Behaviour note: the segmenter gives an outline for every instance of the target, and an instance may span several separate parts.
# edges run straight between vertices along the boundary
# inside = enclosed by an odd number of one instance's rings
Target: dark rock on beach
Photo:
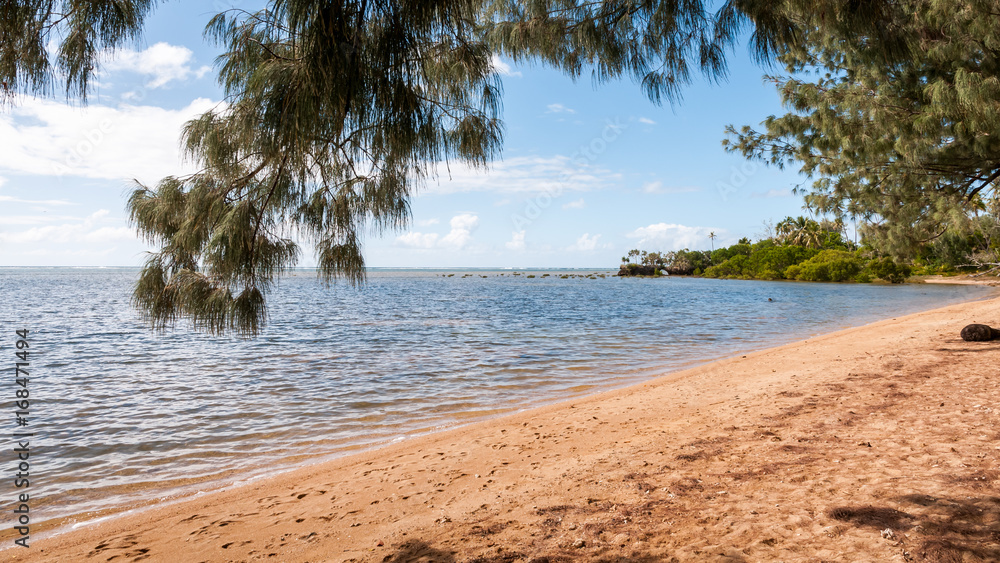
[[[961,332],[962,339],[966,341],[987,341],[1000,338],[1000,330],[991,327],[983,324],[970,324],[963,328]]]

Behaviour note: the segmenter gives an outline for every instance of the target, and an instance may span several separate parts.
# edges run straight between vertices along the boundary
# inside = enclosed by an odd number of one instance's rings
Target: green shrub
[[[740,278],[745,276],[744,271],[746,265],[749,259],[747,255],[738,254],[720,264],[707,268],[703,273],[704,277],[719,278]]]
[[[862,271],[862,264],[859,258],[853,253],[840,250],[825,250],[796,266],[791,266],[784,271],[787,278],[807,281],[827,281],[840,282],[854,279]]]
[[[789,266],[801,263],[818,254],[818,250],[801,246],[787,245],[776,246],[772,244],[761,244],[768,241],[762,241],[755,246],[754,252],[750,256],[746,269],[744,273],[757,279],[782,279],[786,277],[785,271]]]
[[[911,272],[910,266],[903,264],[899,264],[888,257],[883,257],[885,258],[872,260],[869,264],[867,269],[873,277],[879,278],[894,284],[902,283],[910,276]]]
[[[748,243],[742,243],[734,245],[729,247],[721,248],[711,252],[710,258],[712,264],[720,264],[737,255],[741,255],[749,256],[752,251],[751,245]]]

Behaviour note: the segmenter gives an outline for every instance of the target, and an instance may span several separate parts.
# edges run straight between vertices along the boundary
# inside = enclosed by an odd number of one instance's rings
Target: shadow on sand
[[[828,514],[831,518],[858,526],[902,533],[896,536],[908,552],[910,561],[929,561],[945,563],[975,561],[1000,561],[1000,497],[989,496],[960,498],[935,497],[927,495],[911,494],[895,499],[904,510],[871,506],[841,507],[830,510]]]

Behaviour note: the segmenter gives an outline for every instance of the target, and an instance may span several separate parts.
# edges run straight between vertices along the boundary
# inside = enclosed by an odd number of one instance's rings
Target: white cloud
[[[29,175],[70,176],[125,181],[135,178],[146,183],[154,183],[163,177],[195,172],[195,164],[182,162],[179,144],[180,131],[185,122],[217,106],[216,102],[199,97],[182,109],[171,110],[153,106],[122,105],[117,108],[94,104],[82,109],[48,100],[28,99],[8,112],[0,114],[0,169]]]
[[[40,215],[31,215],[20,214],[12,216],[4,216],[0,217],[0,224],[7,227],[15,225],[34,225],[47,224],[56,221],[78,221],[79,217],[63,215],[50,215],[46,214]]]
[[[693,227],[676,224],[659,223],[639,228],[625,236],[629,238],[639,239],[638,246],[657,251],[663,250],[700,249],[710,247],[709,234],[714,231],[720,238],[725,236],[726,231],[707,227]]]
[[[416,225],[419,227],[425,227],[435,225],[440,223],[439,218],[430,218],[432,219],[422,220],[416,221]]]
[[[589,233],[585,233],[581,237],[577,239],[576,243],[566,249],[570,251],[579,251],[584,252],[596,250],[598,243],[598,241],[601,235],[590,236]]]
[[[475,214],[465,213],[453,217],[450,221],[451,232],[442,237],[436,233],[423,233],[414,231],[396,237],[396,245],[410,248],[423,249],[439,248],[460,249],[464,247],[471,241],[472,233],[479,225],[479,218]]]
[[[572,114],[576,111],[567,107],[560,103],[554,103],[547,106],[547,113],[568,113]]]
[[[102,65],[102,71],[108,72],[123,71],[139,73],[151,77],[145,86],[149,88],[158,88],[176,80],[185,80],[191,76],[200,78],[212,68],[204,65],[194,70],[190,65],[193,58],[193,52],[186,47],[173,45],[164,42],[160,42],[142,51],[137,51],[128,49],[120,50],[108,55],[111,59]]]
[[[504,61],[498,56],[494,54],[491,58],[491,63],[495,71],[501,75],[508,76],[521,77],[522,73],[519,71],[512,71],[510,64]]]
[[[642,193],[653,194],[691,193],[701,191],[701,188],[693,186],[664,186],[661,181],[646,182],[642,188]]]
[[[448,234],[441,239],[441,245],[459,249],[465,246],[471,239],[471,233],[479,225],[479,220],[476,215],[467,213],[453,217],[450,222],[451,230]]]
[[[125,227],[102,227],[87,233],[83,237],[84,242],[103,243],[119,240],[136,240],[137,236],[135,230]]]
[[[28,200],[17,198],[10,196],[0,196],[0,202],[20,203],[38,205],[53,205],[58,206],[75,205],[77,204],[64,200]]]
[[[34,244],[43,243],[47,245],[57,244],[88,243],[106,243],[116,241],[137,241],[138,238],[134,230],[126,227],[110,227],[96,225],[110,213],[102,209],[84,218],[78,218],[74,221],[68,222],[58,225],[51,225],[31,228],[21,232],[0,232],[0,246],[15,244]]]
[[[450,165],[447,171],[436,180],[432,179],[419,193],[423,195],[431,194],[438,195],[465,192],[488,192],[530,194],[545,193],[556,195],[571,191],[590,191],[620,184],[622,175],[585,163],[575,163],[567,156],[549,157],[516,157],[492,163],[489,170],[476,169],[460,163]]]
[[[650,125],[654,125],[657,123],[651,119],[645,117],[641,117],[637,120],[641,123]]]
[[[790,197],[794,195],[790,190],[772,189],[766,192],[755,192],[750,194],[750,198],[767,198],[786,197]]]
[[[581,199],[570,202],[562,205],[562,209],[581,209],[585,207],[585,201],[582,197]]]
[[[526,231],[524,230],[512,232],[512,236],[511,240],[505,243],[506,248],[511,250],[522,251],[526,248],[525,237]]]
[[[439,235],[434,233],[429,233],[411,232],[398,236],[396,239],[397,244],[403,246],[411,248],[429,249],[436,246]]]

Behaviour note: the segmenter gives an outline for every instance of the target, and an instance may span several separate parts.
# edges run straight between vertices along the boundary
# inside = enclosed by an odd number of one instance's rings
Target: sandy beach
[[[1000,297],[901,317],[707,364],[639,385],[416,438],[227,490],[101,522],[0,553],[4,561],[359,561],[364,562],[753,561],[999,561],[1000,550],[1000,341],[968,343],[958,338],[961,327],[974,321],[1000,327]]]

